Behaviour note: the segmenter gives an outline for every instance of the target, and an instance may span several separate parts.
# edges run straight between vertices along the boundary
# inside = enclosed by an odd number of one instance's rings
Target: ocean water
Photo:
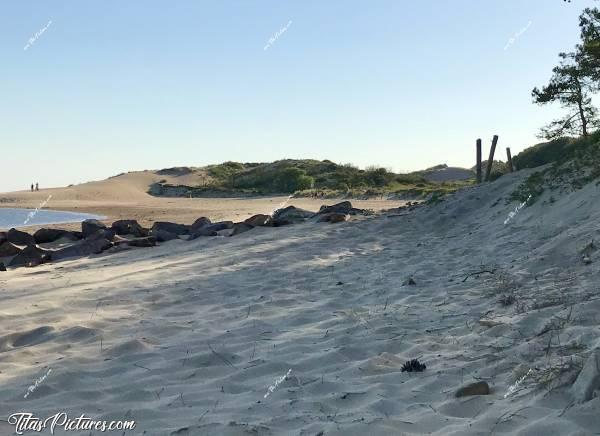
[[[75,223],[84,221],[86,219],[101,219],[105,217],[90,214],[61,211],[42,209],[35,211],[35,209],[11,208],[0,208],[0,230],[7,230],[11,228],[21,228],[29,226],[64,223]]]

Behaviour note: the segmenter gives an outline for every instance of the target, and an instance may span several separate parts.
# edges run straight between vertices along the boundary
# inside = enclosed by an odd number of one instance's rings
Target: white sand
[[[341,224],[308,224],[279,228],[259,228],[233,238],[202,238],[192,242],[174,241],[156,247],[0,273],[0,289],[4,304],[0,312],[0,382],[0,418],[25,410],[43,418],[61,411],[108,419],[135,419],[137,428],[126,435],[421,435],[586,435],[600,432],[599,398],[573,407],[568,388],[577,372],[566,373],[565,384],[541,385],[543,369],[579,363],[600,343],[600,304],[598,286],[600,257],[592,252],[592,264],[584,265],[577,250],[599,234],[600,189],[593,184],[570,195],[553,193],[558,202],[544,205],[542,200],[520,211],[506,227],[503,222],[516,204],[503,202],[523,172],[502,178],[491,185],[469,189],[433,207],[421,208],[406,216],[364,218]],[[489,396],[454,398],[454,393],[462,384],[485,379],[493,389]],[[401,373],[402,363],[416,357],[428,366],[423,373]],[[519,303],[503,308],[496,299],[513,288]],[[51,368],[51,373],[26,400],[23,394]],[[504,398],[510,386],[532,368],[514,394]],[[291,369],[290,375],[265,399],[268,388]],[[481,264],[499,269],[463,280],[470,273],[482,270]],[[14,427],[0,421],[0,434],[13,434]],[[401,286],[412,275],[417,286]],[[556,328],[543,334],[552,321]]]

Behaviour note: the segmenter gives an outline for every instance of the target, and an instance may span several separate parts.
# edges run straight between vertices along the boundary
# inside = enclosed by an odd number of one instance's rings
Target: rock
[[[581,371],[571,388],[571,393],[577,403],[582,403],[591,400],[594,396],[594,391],[600,390],[600,348],[595,348],[586,361]]]
[[[582,260],[584,263],[585,264],[591,264],[592,262],[590,258],[590,257],[584,255],[582,258]]]
[[[155,238],[157,242],[165,242],[171,240],[176,239],[179,237],[174,233],[172,233],[165,230],[160,230],[152,234]]]
[[[74,232],[64,230],[56,229],[52,229],[42,228],[35,232],[33,236],[37,244],[50,243],[55,241],[61,238],[66,238],[75,241],[80,239],[79,235]]]
[[[317,220],[319,222],[325,222],[336,223],[343,222],[347,220],[348,215],[341,213],[333,212],[329,212],[331,213],[320,214]]]
[[[12,228],[7,232],[7,241],[15,245],[22,246],[31,246],[31,245],[35,246],[36,242],[33,236],[25,232],[20,231]]]
[[[152,227],[151,232],[152,235],[161,230],[164,230],[177,235],[182,235],[189,234],[190,230],[189,226],[181,224],[174,223],[168,222],[155,222]]]
[[[199,217],[190,227],[190,234],[194,234],[195,232],[201,228],[209,225],[212,224],[211,220],[205,217]]]
[[[459,398],[461,397],[479,395],[486,395],[490,394],[490,389],[488,383],[484,381],[479,381],[481,382],[472,383],[462,387],[456,392],[455,397]]]
[[[7,241],[7,233],[5,232],[0,232],[0,244],[1,244]]]
[[[51,252],[47,250],[40,249],[34,245],[30,245],[24,249],[9,262],[8,266],[24,266],[31,267],[36,266],[51,260]]]
[[[87,219],[82,222],[82,230],[83,238],[86,238],[96,233],[100,230],[105,230],[106,226],[98,220],[94,219]]]
[[[314,213],[309,211],[297,208],[293,206],[289,206],[283,209],[278,209],[273,215],[273,226],[280,226],[301,223],[315,215]]]
[[[88,240],[105,239],[112,241],[115,237],[115,232],[113,229],[106,228],[104,229],[100,229],[93,233],[89,235],[84,239]]]
[[[273,224],[273,219],[270,215],[258,214],[257,214],[245,220],[244,222],[255,227],[260,226],[272,226]]]
[[[113,246],[113,243],[104,238],[97,238],[93,239],[85,239],[75,244],[52,252],[52,260],[61,260],[67,258],[88,256],[92,254],[98,254]]]
[[[134,247],[152,247],[156,245],[156,239],[152,236],[147,236],[149,237],[144,237],[131,239],[126,242],[127,245]]]
[[[190,236],[188,240],[194,240],[200,237],[205,236],[210,237],[219,235],[216,231],[208,229],[207,227],[198,229],[193,233]]]
[[[201,227],[191,234],[189,240],[193,240],[199,237],[204,236],[217,236],[219,231],[225,230],[233,228],[234,224],[232,221],[223,221]]]
[[[138,237],[144,237],[148,236],[148,230],[144,229],[136,220],[119,220],[112,223],[111,229],[114,230],[117,235],[132,235]]]
[[[231,221],[223,221],[215,223],[214,223],[203,228],[207,230],[216,232],[227,229],[231,229],[234,227],[234,223]]]
[[[321,206],[318,213],[321,214],[332,213],[332,212],[348,214],[353,207],[350,201],[344,201],[330,206],[324,205]]]
[[[230,236],[234,236],[248,231],[254,228],[255,227],[245,222],[241,222],[239,223],[235,223],[233,227],[233,231],[231,232]]]
[[[4,272],[7,271],[5,266],[3,262],[0,262],[0,272]]]
[[[416,284],[416,283],[412,277],[409,277],[408,279],[403,282],[403,286],[407,286],[407,285],[411,286],[415,286]]]
[[[344,201],[330,206],[322,205],[318,213],[319,215],[324,214],[335,213],[347,215],[352,215],[367,214],[368,212],[367,210],[355,208],[352,205],[350,201]]]
[[[5,242],[1,244],[0,245],[0,258],[14,256],[18,254],[23,250],[9,242]]]

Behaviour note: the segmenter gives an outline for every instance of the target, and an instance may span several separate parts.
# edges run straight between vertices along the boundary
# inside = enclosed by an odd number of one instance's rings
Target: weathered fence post
[[[486,174],[485,181],[489,181],[491,173],[495,151],[498,140],[498,135],[494,135],[492,142],[492,146],[491,147],[487,166],[486,170]]]
[[[506,150],[507,154],[507,158],[508,162],[509,170],[511,173],[515,171],[514,170],[511,153],[510,148],[511,147],[507,147]]]
[[[476,144],[476,170],[477,176],[476,180],[478,184],[482,182],[482,143],[481,139],[477,139]]]

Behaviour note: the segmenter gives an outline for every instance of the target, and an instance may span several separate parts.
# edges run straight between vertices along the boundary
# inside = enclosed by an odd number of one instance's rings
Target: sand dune
[[[546,204],[543,199],[519,211],[507,225],[502,224],[516,204],[503,201],[526,172],[504,176],[493,184],[467,189],[436,205],[418,208],[408,214],[377,215],[339,224],[306,224],[277,228],[258,228],[233,238],[203,238],[190,242],[175,240],[157,247],[0,273],[0,287],[5,303],[0,311],[0,381],[0,415],[29,411],[42,418],[60,411],[110,419],[134,419],[138,425],[131,435],[423,435],[596,435],[600,426],[598,397],[578,404],[570,387],[589,354],[599,346],[598,254],[591,249],[591,265],[581,262],[581,248],[597,237],[600,188],[592,184],[575,193],[553,194],[558,201]],[[454,393],[464,384],[485,380],[491,388],[490,395],[456,398]],[[401,372],[403,363],[416,357],[428,367],[420,373]],[[27,388],[52,368],[52,373],[24,400]],[[0,421],[1,434],[10,434],[14,427]],[[289,372],[288,376],[265,398],[270,386]],[[506,306],[497,301],[510,295],[516,300]],[[514,382],[523,379],[515,391],[506,396]],[[416,283],[403,285],[410,276]]]

